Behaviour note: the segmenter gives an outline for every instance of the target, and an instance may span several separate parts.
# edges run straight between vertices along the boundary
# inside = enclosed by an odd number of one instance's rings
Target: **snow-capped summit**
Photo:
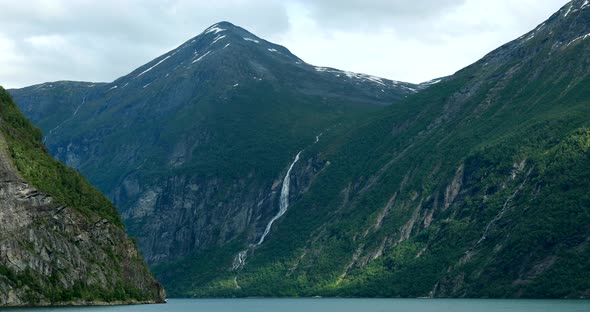
[[[137,88],[144,92],[155,92],[164,86],[189,84],[198,87],[202,91],[205,86],[215,86],[221,90],[234,89],[236,85],[244,86],[249,83],[266,81],[276,85],[290,85],[295,89],[312,94],[321,94],[326,90],[344,90],[348,95],[363,94],[369,98],[368,104],[388,105],[396,100],[417,92],[422,88],[413,84],[390,80],[365,74],[361,74],[310,65],[292,53],[285,47],[266,40],[236,25],[225,21],[214,24],[176,48],[158,57],[105,87],[105,93],[124,93]]]

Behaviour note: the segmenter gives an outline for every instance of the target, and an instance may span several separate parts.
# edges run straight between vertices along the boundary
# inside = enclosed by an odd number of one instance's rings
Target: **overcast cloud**
[[[531,30],[568,2],[564,0],[282,0],[26,0],[0,0],[0,85],[7,87],[19,87],[55,80],[112,81],[200,33],[207,27],[219,21],[226,20],[243,27],[263,38],[284,45],[308,63],[371,74],[397,80],[419,82],[451,74],[475,61],[498,46]]]

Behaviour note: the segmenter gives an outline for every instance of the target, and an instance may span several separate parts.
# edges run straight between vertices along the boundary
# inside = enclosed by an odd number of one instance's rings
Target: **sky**
[[[569,1],[562,0],[279,0],[0,0],[0,85],[11,89],[50,81],[65,80],[110,82],[183,43],[218,21],[229,21],[250,31],[260,37],[284,46],[308,63],[379,76],[390,79],[417,83],[449,75],[474,62],[499,46],[531,30]]]

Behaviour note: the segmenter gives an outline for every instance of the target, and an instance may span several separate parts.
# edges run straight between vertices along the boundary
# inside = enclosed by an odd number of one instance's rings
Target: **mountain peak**
[[[150,92],[159,88],[155,85],[162,86],[190,81],[210,84],[214,81],[223,82],[225,87],[232,88],[240,82],[250,81],[290,81],[294,75],[307,75],[316,79],[309,91],[314,93],[318,84],[324,83],[331,86],[344,84],[362,93],[368,91],[380,104],[387,94],[394,94],[394,98],[415,93],[421,88],[416,85],[385,79],[368,75],[315,66],[308,64],[292,53],[285,47],[271,42],[257,36],[243,28],[226,21],[221,21],[210,26],[194,37],[172,50],[143,65],[128,75],[118,79],[108,86],[108,92],[124,92],[133,87]]]
[[[259,44],[263,42],[267,45],[274,45],[262,39],[252,33],[241,27],[235,25],[229,22],[223,21],[218,23],[211,25],[200,34],[191,40],[191,42],[195,41],[199,41],[202,37],[207,37],[206,40],[208,40],[210,44],[214,44],[221,40],[228,41],[227,43],[231,43],[232,41],[236,41],[240,42],[243,40]]]
[[[196,36],[190,39],[176,48],[158,57],[137,69],[130,74],[118,80],[116,85],[137,82],[146,87],[157,78],[179,75],[183,77],[196,70],[202,70],[203,66],[217,70],[220,65],[228,66],[229,62],[245,64],[251,61],[261,63],[263,59],[272,59],[276,61],[302,64],[304,62],[294,55],[285,47],[267,41],[238,26],[226,21],[221,21],[210,26]]]
[[[211,34],[209,33],[218,34],[222,32],[234,32],[245,31],[244,29],[226,21],[221,21],[210,26],[203,31],[200,35]]]
[[[221,21],[212,25],[205,30],[206,31],[212,28],[219,27],[217,28],[222,28],[232,30],[230,29],[242,28],[228,21]]]
[[[252,42],[256,41],[260,42],[261,38],[258,37],[244,28],[237,26],[227,21],[222,21],[212,25],[205,29],[202,33],[192,39],[197,39],[202,36],[214,35],[219,38],[222,36],[227,37],[228,35],[233,37],[233,39],[238,39],[242,38],[244,39],[248,38],[253,39]]]

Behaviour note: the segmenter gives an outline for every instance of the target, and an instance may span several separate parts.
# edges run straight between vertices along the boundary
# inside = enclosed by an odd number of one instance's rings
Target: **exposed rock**
[[[121,225],[105,219],[98,212],[86,211],[63,205],[53,196],[41,191],[26,181],[13,163],[18,159],[28,159],[25,164],[34,168],[40,166],[32,160],[49,158],[41,148],[34,150],[21,149],[16,152],[3,133],[21,135],[20,139],[30,139],[23,135],[31,128],[15,129],[25,123],[24,117],[18,115],[16,108],[4,90],[0,87],[0,125],[2,129],[0,136],[0,306],[43,305],[87,305],[149,303],[163,302],[165,298],[164,290],[148,270],[135,244],[127,235]],[[74,189],[64,186],[61,190],[69,193]],[[74,174],[73,171],[62,171],[63,175]],[[91,187],[81,180],[80,185]],[[42,156],[31,157],[32,152]],[[50,170],[60,167],[39,169]],[[86,196],[85,192],[77,196]]]
[[[464,168],[464,164],[461,164],[457,170],[455,176],[450,185],[446,188],[445,195],[444,206],[444,210],[448,209],[451,204],[452,204],[456,197],[459,193],[463,182]]]

